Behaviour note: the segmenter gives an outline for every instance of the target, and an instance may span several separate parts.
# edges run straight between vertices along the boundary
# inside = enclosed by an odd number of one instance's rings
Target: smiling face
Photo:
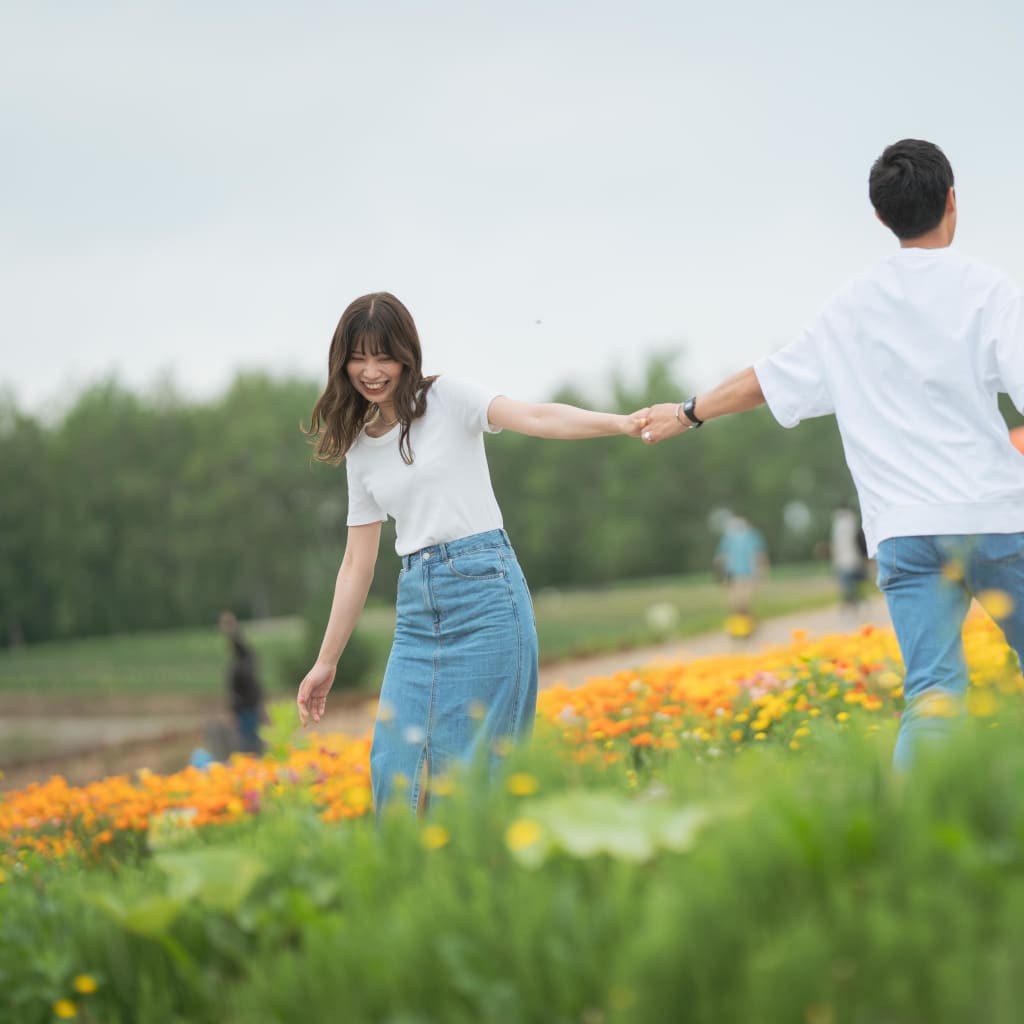
[[[398,418],[402,423],[403,458],[412,459],[408,433],[410,423],[425,412],[425,394],[433,379],[422,377],[422,354],[415,324],[405,306],[391,293],[379,292],[362,296],[348,305],[339,322],[332,340],[329,358],[329,382],[323,400],[337,412],[339,441],[327,450],[332,455],[342,455],[365,427],[378,437],[382,419],[389,425]]]
[[[383,415],[389,419],[393,418],[393,405],[395,393],[405,370],[404,365],[395,357],[384,351],[372,352],[364,342],[360,341],[355,344],[349,355],[345,368],[351,384],[360,395],[380,408]]]

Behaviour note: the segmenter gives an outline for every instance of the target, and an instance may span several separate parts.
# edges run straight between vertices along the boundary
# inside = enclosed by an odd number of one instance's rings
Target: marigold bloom
[[[989,615],[998,620],[1008,619],[1014,609],[1014,603],[1012,597],[1006,592],[999,590],[987,590],[977,594],[976,599]]]
[[[518,796],[528,796],[537,792],[539,788],[539,783],[535,776],[531,774],[523,772],[517,772],[509,775],[506,781],[506,788],[509,793]]]
[[[429,850],[437,850],[447,845],[450,840],[450,835],[447,829],[440,825],[435,824],[426,826],[421,833],[421,842],[424,847]]]
[[[515,853],[537,843],[544,833],[540,824],[534,820],[526,818],[519,818],[506,828],[505,839],[507,848]]]

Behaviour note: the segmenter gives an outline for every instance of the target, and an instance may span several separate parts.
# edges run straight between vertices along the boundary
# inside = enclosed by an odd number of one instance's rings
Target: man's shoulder
[[[834,293],[827,306],[858,306],[867,301],[876,307],[879,294],[896,297],[902,294],[902,286],[907,280],[919,274],[932,287],[947,293],[952,289],[975,295],[983,293],[989,298],[1004,294],[1009,297],[1020,293],[1020,286],[1008,273],[1001,269],[951,247],[936,250],[901,249],[887,255],[853,277]]]

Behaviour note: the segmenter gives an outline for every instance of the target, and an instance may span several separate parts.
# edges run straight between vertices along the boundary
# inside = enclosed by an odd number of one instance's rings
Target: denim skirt
[[[395,635],[383,682],[371,750],[371,777],[375,810],[378,814],[393,799],[400,799],[416,812],[425,781],[479,757],[497,761],[512,743],[530,734],[534,722],[538,681],[538,648],[535,620],[527,585],[505,530],[494,530],[427,547],[404,557],[398,585]]]

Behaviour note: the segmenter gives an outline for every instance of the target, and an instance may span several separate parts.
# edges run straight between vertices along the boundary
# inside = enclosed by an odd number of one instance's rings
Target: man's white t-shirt
[[[404,556],[424,547],[503,527],[502,516],[492,489],[482,434],[499,432],[489,424],[487,415],[490,404],[499,393],[447,374],[436,379],[427,394],[426,413],[412,423],[409,437],[414,458],[411,465],[403,462],[399,449],[400,426],[375,439],[363,431],[345,456],[349,499],[347,525],[354,526],[380,522],[391,516],[397,524],[396,553]]]
[[[1024,299],[1019,287],[1001,272],[963,257],[950,249],[902,248],[839,291],[801,337],[753,366],[771,412],[783,427],[793,427],[806,418],[834,413],[860,502],[863,527],[871,555],[883,539],[898,536],[1024,532],[1024,457],[1013,448],[997,404],[997,392],[1007,392],[1018,409],[1024,412]]]

